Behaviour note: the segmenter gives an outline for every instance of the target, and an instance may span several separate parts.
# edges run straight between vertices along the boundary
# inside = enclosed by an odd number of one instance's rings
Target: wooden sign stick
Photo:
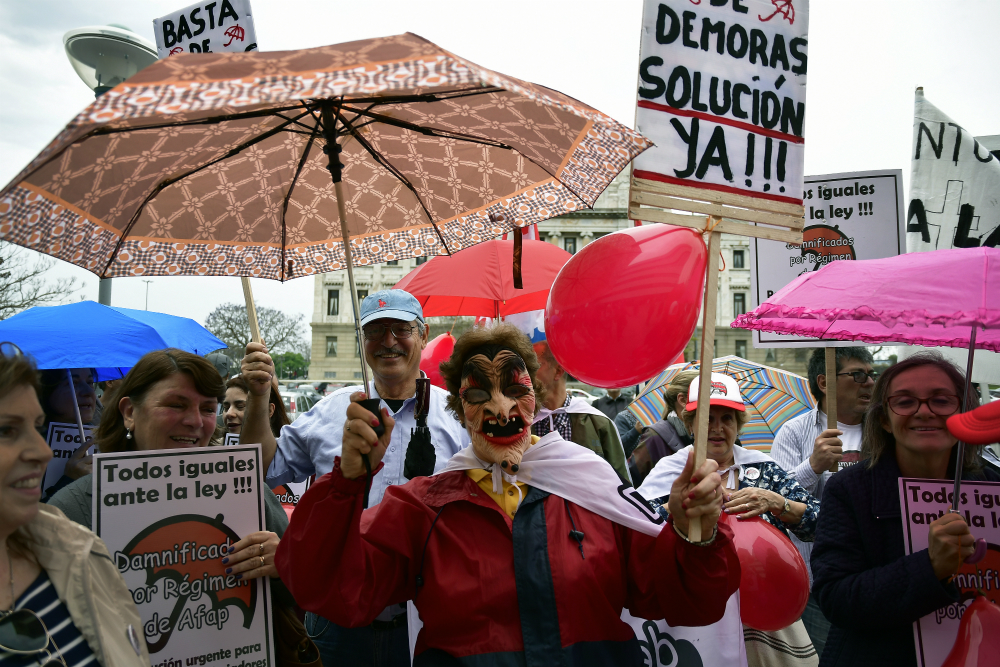
[[[260,336],[259,325],[250,283],[248,277],[241,277],[251,335],[252,342],[259,343],[263,342]]]
[[[696,416],[697,420],[694,467],[696,471],[706,459],[709,416],[709,399],[711,391],[711,376],[714,357],[716,316],[721,235],[720,231],[710,231],[709,236],[706,275],[706,283],[703,306],[699,385]],[[698,542],[703,541],[700,519],[689,524],[688,537],[691,541]],[[714,229],[720,218],[710,217],[708,229]]]
[[[825,359],[826,393],[825,397],[827,418],[827,429],[837,429],[837,389],[836,348],[828,346],[825,350]],[[830,465],[829,471],[834,473],[838,471],[838,462]]]

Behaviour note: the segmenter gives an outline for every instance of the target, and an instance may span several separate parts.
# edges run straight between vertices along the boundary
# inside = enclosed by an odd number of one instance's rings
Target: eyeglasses
[[[959,397],[954,395],[941,394],[925,399],[921,399],[908,395],[899,395],[888,397],[887,402],[890,409],[899,416],[910,416],[916,414],[919,410],[921,405],[926,403],[931,412],[939,416],[950,416],[959,410],[960,401]]]
[[[399,322],[393,324],[389,327],[379,324],[369,325],[363,328],[363,334],[365,339],[369,341],[379,341],[383,339],[387,329],[391,330],[393,336],[397,339],[407,339],[411,337],[414,330],[418,328],[406,323]]]
[[[873,381],[877,380],[879,373],[875,371],[869,371],[857,370],[857,371],[841,373],[837,373],[838,378],[840,376],[850,375],[856,383],[863,384],[869,376]]]
[[[45,656],[44,660],[38,660],[40,667],[68,667],[58,647],[41,618],[34,611],[26,609],[21,609],[2,613],[0,617],[0,649],[10,653],[22,655],[31,655],[44,652]],[[48,649],[50,642],[55,649],[56,654],[51,653]]]
[[[24,356],[22,350],[14,342],[0,342],[0,355],[10,358],[16,358]]]

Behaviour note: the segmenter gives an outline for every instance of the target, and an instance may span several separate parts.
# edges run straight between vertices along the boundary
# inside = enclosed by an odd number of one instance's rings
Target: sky
[[[805,170],[806,176],[875,169],[901,169],[908,193],[914,88],[923,85],[926,98],[975,136],[1000,134],[1000,76],[995,45],[1000,16],[999,0],[813,0],[810,4]],[[480,65],[553,88],[589,104],[631,127],[634,123],[642,0],[504,0],[383,0],[358,3],[333,0],[252,0],[258,44],[262,50],[289,50],[412,31]],[[153,41],[152,20],[192,3],[181,0],[29,0],[0,0],[0,86],[5,102],[0,108],[0,183],[6,184],[80,111],[93,100],[93,94],[72,70],[62,45],[62,35],[73,28],[111,23],[124,25]],[[243,301],[240,281],[233,278],[160,277],[147,284],[140,278],[114,279],[112,304],[143,309],[148,286],[149,309],[203,320],[217,305]],[[286,282],[252,280],[257,305],[277,308],[312,319],[313,277]],[[52,276],[76,276],[84,287],[73,296],[97,300],[98,281],[95,275],[57,260]]]

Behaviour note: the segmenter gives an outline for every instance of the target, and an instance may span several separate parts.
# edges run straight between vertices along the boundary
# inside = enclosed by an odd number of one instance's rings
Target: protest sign
[[[709,667],[717,665],[730,665],[736,667],[747,667],[746,651],[739,611],[739,590],[729,597],[723,618],[715,623],[701,627],[670,626],[663,620],[648,620],[632,616],[628,610],[623,610],[621,618],[625,623],[629,624],[636,636],[643,654],[644,667]]]
[[[905,243],[902,170],[874,170],[805,177],[804,184],[805,225],[801,245],[754,238],[750,245],[751,277],[751,303],[756,307],[801,274],[819,269],[831,262],[886,258],[906,252]],[[753,345],[758,348],[783,347],[824,347],[857,345],[852,341],[834,341],[753,331]]]
[[[197,3],[154,20],[154,31],[158,54],[160,58],[179,53],[203,53],[233,51],[243,52],[257,49],[255,30],[249,0],[220,0]]]
[[[802,204],[802,190],[806,104],[808,2],[804,0],[739,0],[692,3],[686,0],[645,0],[641,35],[636,128],[657,144],[633,160],[633,177],[792,204]]]
[[[979,588],[993,604],[1000,602],[1000,502],[1000,483],[963,481],[960,493],[959,509],[976,538],[983,538],[988,542],[987,556],[976,565],[963,564],[954,580],[961,592],[960,601],[933,612],[914,623],[914,637],[919,667],[940,667],[944,661],[955,642],[962,616]],[[901,478],[899,482],[900,498],[903,515],[905,551],[908,555],[928,548],[928,525],[949,510],[953,496],[953,483],[949,481]]]
[[[224,437],[224,446],[234,446],[239,445],[240,437],[240,433],[227,432]]]
[[[209,661],[223,664],[268,667],[274,664],[270,592],[267,579],[242,580],[227,574],[221,560],[227,548],[249,533],[265,530],[260,445],[241,445],[225,448],[220,447],[97,454],[94,461],[93,530],[104,540],[136,603],[143,622],[144,635],[154,664],[204,664]]]
[[[273,488],[272,490],[282,504],[292,506],[296,505],[301,497],[310,486],[312,478],[305,481],[289,483]],[[226,433],[224,439],[224,446],[235,446],[240,444],[240,433]]]
[[[53,457],[46,468],[41,487],[43,492],[57,482],[63,476],[67,462],[81,445],[78,424],[50,422],[46,438],[48,444],[53,453]],[[85,436],[88,441],[93,441],[92,429],[85,425]],[[93,454],[94,450],[93,446],[88,449],[88,454]]]

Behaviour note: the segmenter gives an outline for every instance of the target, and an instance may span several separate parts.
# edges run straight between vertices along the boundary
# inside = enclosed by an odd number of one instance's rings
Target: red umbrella
[[[541,241],[524,240],[522,250],[522,271],[523,289],[514,289],[512,262],[514,247],[514,241],[492,240],[468,248],[451,256],[437,256],[410,272],[394,288],[408,291],[420,301],[425,316],[482,316],[495,318],[522,312],[544,309],[550,288],[558,272],[572,255],[552,244]]]

